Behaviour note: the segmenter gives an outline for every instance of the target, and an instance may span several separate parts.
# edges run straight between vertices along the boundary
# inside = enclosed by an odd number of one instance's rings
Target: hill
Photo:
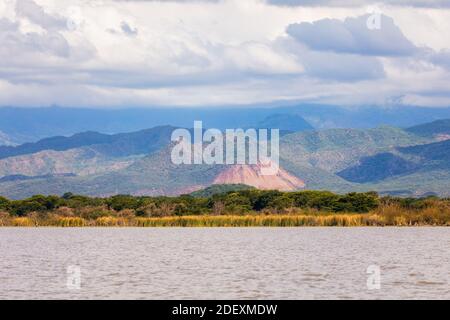
[[[285,190],[296,190],[304,187],[304,183],[295,176],[282,169],[276,177],[262,176],[253,166],[227,165],[176,165],[171,162],[171,145],[160,150],[136,160],[125,168],[106,172],[74,177],[52,177],[44,179],[23,180],[0,183],[0,193],[13,198],[21,198],[39,193],[54,194],[62,194],[68,191],[79,194],[101,196],[107,196],[117,194],[150,195],[176,195],[190,193],[207,187],[213,184],[235,184],[243,182],[261,188],[277,188]],[[242,173],[250,173],[243,176]]]
[[[362,183],[379,181],[387,178],[391,178],[395,176],[409,174],[415,172],[423,172],[436,169],[441,169],[450,170],[450,139],[445,141],[428,144],[406,147],[399,147],[395,149],[393,153],[382,153],[367,157],[362,158],[359,164],[353,167],[350,167],[338,173],[338,175],[349,181]]]
[[[337,173],[337,175],[351,182],[361,183],[372,182],[377,182],[390,177],[413,172],[419,168],[419,164],[407,160],[391,153],[382,153],[369,157],[364,157],[360,160],[360,164],[356,166],[347,168],[342,171]]]
[[[130,133],[100,136],[99,139],[108,139],[105,143],[86,145],[66,150],[43,150],[35,153],[9,157],[0,160],[0,176],[5,178],[0,183],[0,194],[13,198],[21,198],[39,193],[52,194],[61,194],[68,192],[97,196],[107,196],[117,194],[150,195],[174,195],[191,193],[215,184],[245,184],[264,189],[297,190],[303,189],[328,190],[337,192],[366,191],[376,190],[382,193],[409,195],[420,195],[430,192],[446,196],[450,191],[449,141],[436,142],[436,138],[423,136],[398,128],[384,126],[371,129],[344,129],[312,130],[287,134],[280,139],[280,170],[277,176],[265,177],[258,174],[258,165],[174,165],[171,160],[172,145],[169,140],[172,127],[162,127]]]
[[[255,189],[254,187],[243,184],[214,184],[210,186],[201,190],[195,191],[190,194],[191,196],[199,198],[208,198],[214,195],[226,194],[226,193],[230,192]]]
[[[259,165],[232,165],[225,168],[216,176],[213,182],[215,184],[243,184],[252,186],[262,190],[272,190],[293,191],[305,188],[304,181],[289,173],[281,167],[276,175],[262,175],[260,172],[263,165],[257,164]]]
[[[27,143],[16,146],[0,146],[0,159],[16,156],[36,153],[44,150],[63,151],[71,149],[90,146],[95,146],[91,148],[104,154],[115,156],[125,156],[139,154],[147,154],[156,150],[162,146],[168,144],[170,140],[170,135],[175,128],[168,126],[162,126],[131,133],[124,133],[111,135],[94,132],[85,132],[76,134],[69,137],[61,136],[46,138],[33,143]]]
[[[408,147],[398,148],[399,151],[404,154],[419,157],[422,159],[424,165],[426,162],[430,162],[430,165],[439,165],[443,164],[446,165],[450,163],[450,140],[443,141],[429,144],[420,145]]]
[[[118,170],[126,167],[142,156],[150,154],[169,145],[171,133],[175,128],[168,126],[164,126],[139,131],[137,132],[109,135],[93,132],[87,132],[74,135],[70,137],[56,137],[44,139],[34,143],[28,143],[13,147],[0,147],[0,176],[17,175],[40,176],[70,173],[77,175],[83,175],[95,174]]]
[[[439,138],[443,140],[450,139],[450,119],[442,119],[444,120],[439,120],[429,123],[427,123],[411,127],[406,129],[406,131],[413,133],[420,136],[427,137],[435,137]]]
[[[290,163],[294,166],[305,167],[311,167],[333,173],[338,172],[353,165],[357,164],[360,158],[391,150],[396,147],[401,146],[410,146],[434,141],[431,139],[417,136],[398,128],[383,126],[372,129],[335,129],[303,132],[290,134],[283,137],[280,143],[280,154],[282,159]]]
[[[354,186],[355,190],[374,190],[383,193],[406,196],[421,196],[430,194],[450,196],[450,139],[442,142],[406,147],[401,147],[397,148],[391,153],[378,154],[373,156],[362,159],[358,165],[346,169],[337,174],[350,182],[356,182],[360,184]]]
[[[298,132],[315,129],[302,117],[296,114],[274,114],[267,117],[263,120],[258,123],[257,126],[258,128],[271,129],[279,129],[285,131]]]
[[[15,145],[17,141],[15,141],[15,139],[6,134],[1,131],[0,132],[0,146],[7,145],[5,146]]]

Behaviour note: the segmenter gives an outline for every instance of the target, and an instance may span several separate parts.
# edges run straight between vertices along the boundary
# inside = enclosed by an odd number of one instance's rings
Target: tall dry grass
[[[32,227],[36,226],[35,222],[30,218],[26,217],[16,217],[18,218],[13,218],[11,221],[11,226],[18,227]]]
[[[139,218],[135,219],[135,225],[141,227],[292,227],[315,226],[358,226],[383,225],[381,221],[375,216],[371,215],[344,214],[340,215],[328,215],[324,216],[302,215],[256,215],[234,216],[230,215],[220,216],[190,216],[174,217],[152,218]]]
[[[10,221],[11,219],[9,213],[5,212],[0,212],[0,226],[8,226],[12,223]]]
[[[49,224],[50,226],[69,227],[82,227],[87,225],[86,220],[82,218],[78,217],[59,217],[54,220],[51,220]]]
[[[134,211],[128,209],[117,212],[108,211],[103,207],[84,208],[80,211],[68,208],[61,208],[51,212],[31,213],[24,217],[14,217],[4,212],[0,212],[0,226],[15,226],[20,227],[43,226],[70,227],[125,227],[129,226],[136,227],[278,227],[335,226],[342,227],[365,226],[450,226],[450,204],[446,201],[434,201],[419,209],[408,209],[394,203],[383,204],[375,210],[365,214],[349,213],[335,213],[306,209],[291,208],[277,214],[266,211],[258,214],[254,213],[242,215],[220,215],[216,214],[191,216],[168,216],[136,217]]]
[[[379,207],[374,213],[383,219],[385,225],[406,226],[418,226],[422,225],[441,226],[450,226],[450,204],[443,202],[434,202],[425,208],[416,210],[404,208],[396,204],[389,204]]]
[[[93,225],[93,226],[110,227],[121,227],[130,226],[129,220],[124,218],[114,217],[101,217],[96,219]]]

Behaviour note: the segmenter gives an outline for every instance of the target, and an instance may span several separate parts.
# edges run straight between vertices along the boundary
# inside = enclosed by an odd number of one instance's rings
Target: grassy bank
[[[27,227],[44,226],[65,227],[246,227],[348,226],[450,226],[450,200],[433,197],[419,199],[409,198],[380,197],[374,193],[339,195],[328,192],[310,191],[287,193],[275,191],[246,190],[211,196],[207,198],[196,198],[191,196],[169,197],[134,197],[126,195],[115,196],[108,198],[92,198],[70,194],[62,197],[54,196],[37,196],[22,200],[11,200],[0,197],[0,226]]]
[[[245,215],[223,215],[217,216],[211,215],[189,216],[147,217],[127,217],[107,216],[94,219],[87,219],[79,217],[66,217],[50,214],[43,216],[14,217],[3,215],[0,219],[0,226],[25,227],[150,227],[308,227],[332,226],[345,227],[370,226],[450,226],[450,212],[433,209],[418,211],[408,211],[392,206],[364,214],[347,213],[339,214],[332,214],[325,212],[318,212],[307,214],[294,213],[290,214],[273,214],[265,215],[261,214]]]

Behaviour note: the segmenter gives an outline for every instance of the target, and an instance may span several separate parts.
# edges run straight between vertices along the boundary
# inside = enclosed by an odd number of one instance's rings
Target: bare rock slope
[[[278,171],[277,175],[262,175],[261,172],[262,165],[258,164],[259,165],[234,165],[228,166],[221,172],[218,175],[214,180],[213,184],[243,184],[253,186],[259,189],[269,190],[273,189],[285,191],[291,191],[301,189],[305,187],[305,183],[301,180],[281,168]]]

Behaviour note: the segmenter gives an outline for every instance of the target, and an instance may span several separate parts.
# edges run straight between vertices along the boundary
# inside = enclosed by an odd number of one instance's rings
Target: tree
[[[138,208],[140,204],[138,199],[137,198],[130,195],[117,195],[108,199],[107,202],[108,208],[112,209],[116,211],[120,211],[126,209],[134,209]]]
[[[2,197],[0,195],[0,210],[8,210],[9,208],[10,202],[11,201],[4,197]]]

